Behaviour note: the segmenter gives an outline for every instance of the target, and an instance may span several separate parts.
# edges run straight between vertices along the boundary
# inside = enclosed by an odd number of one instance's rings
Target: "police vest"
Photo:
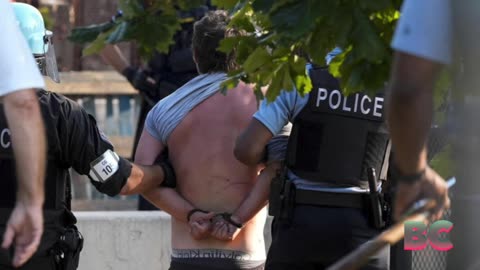
[[[55,108],[49,108],[46,100],[40,100],[40,107],[43,116],[48,144],[47,162],[45,184],[45,198],[44,209],[57,210],[65,209],[66,199],[66,187],[67,183],[70,179],[68,168],[61,163],[59,153],[60,149],[57,146],[58,137],[56,131],[56,120],[50,116],[50,110],[55,110]],[[0,107],[0,170],[2,174],[0,185],[0,208],[11,208],[15,205],[17,185],[16,176],[16,164],[12,149],[11,133],[7,123],[2,104]],[[43,91],[39,91],[38,95],[42,95]],[[20,141],[17,143],[23,143]]]
[[[313,88],[309,96],[308,103],[295,118],[287,149],[286,166],[298,176],[302,178],[317,182],[325,182],[340,186],[356,186],[364,188],[368,187],[367,168],[374,168],[379,176],[382,167],[384,158],[388,156],[387,151],[389,138],[384,121],[384,98],[382,93],[373,97],[360,93],[353,94],[347,97],[342,94],[339,83],[325,68],[319,68],[311,71],[310,76],[312,80]]]

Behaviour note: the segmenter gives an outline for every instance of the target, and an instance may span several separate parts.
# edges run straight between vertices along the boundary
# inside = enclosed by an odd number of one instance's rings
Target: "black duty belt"
[[[320,206],[333,207],[338,207],[353,208],[366,209],[366,201],[368,194],[364,193],[339,193],[310,190],[297,189],[295,192],[295,204],[308,205]]]

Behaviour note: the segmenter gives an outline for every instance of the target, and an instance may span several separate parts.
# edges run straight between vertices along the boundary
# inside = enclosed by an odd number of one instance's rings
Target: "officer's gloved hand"
[[[174,170],[169,160],[168,159],[164,159],[156,163],[163,168],[164,175],[164,179],[162,183],[161,182],[161,186],[165,187],[174,188],[176,187],[176,175]]]
[[[122,75],[124,75],[134,88],[141,92],[148,101],[150,100],[153,104],[157,100],[158,90],[158,82],[145,70],[141,68],[137,68],[135,67],[129,66],[122,71]]]

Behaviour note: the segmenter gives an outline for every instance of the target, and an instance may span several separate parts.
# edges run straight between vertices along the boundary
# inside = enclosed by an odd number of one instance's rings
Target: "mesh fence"
[[[412,270],[445,270],[447,265],[446,256],[447,258],[447,252],[438,251],[434,249],[429,245],[425,249],[418,251],[412,251],[411,262]],[[449,220],[450,215],[450,211],[447,211],[442,219]]]
[[[447,252],[438,251],[434,249],[429,245],[425,249],[418,251],[413,251],[409,259],[411,258],[411,270],[445,270],[447,266]],[[440,128],[433,128],[429,136],[428,147],[428,159],[430,160],[438,153],[444,149],[448,142],[447,135],[445,130]],[[449,220],[450,216],[450,211],[446,211],[442,219]]]

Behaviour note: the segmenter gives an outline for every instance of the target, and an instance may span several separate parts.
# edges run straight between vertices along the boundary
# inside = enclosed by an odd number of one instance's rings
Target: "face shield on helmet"
[[[44,54],[34,54],[38,66],[42,74],[42,75],[50,77],[55,82],[59,83],[60,81],[57,64],[56,61],[56,57],[52,39],[53,35],[51,31],[46,30],[44,38]]]
[[[45,29],[44,21],[40,12],[33,6],[23,3],[12,3],[13,8],[16,16],[18,25],[29,46],[29,47],[37,62],[39,68],[42,74],[49,77],[56,82],[60,82],[52,38],[53,36],[52,32]]]

